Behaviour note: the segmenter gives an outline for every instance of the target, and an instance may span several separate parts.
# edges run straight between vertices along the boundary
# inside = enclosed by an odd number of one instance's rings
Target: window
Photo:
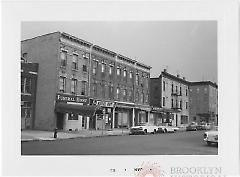
[[[136,77],[136,85],[139,85],[139,74],[137,72]]]
[[[163,91],[165,91],[165,81],[163,81]]]
[[[144,103],[144,99],[143,96],[144,98],[144,93],[141,93],[140,96],[140,102],[143,103]]]
[[[163,106],[165,106],[165,97],[163,97]]]
[[[83,56],[84,59],[89,59],[90,57],[89,53],[84,53]]]
[[[97,95],[97,84],[95,82],[92,87],[93,91],[93,96],[96,97]]]
[[[74,54],[72,55],[73,59],[72,64],[72,69],[73,69],[77,70],[78,68],[78,55]]]
[[[81,86],[82,84],[81,91],[81,95],[86,95],[87,87],[87,82],[86,81],[82,81]]]
[[[188,96],[188,89],[186,87],[186,96]]]
[[[129,101],[132,101],[133,97],[132,93],[133,95],[132,89],[130,89],[128,95]]]
[[[186,102],[186,109],[188,109],[188,102]]]
[[[105,72],[106,64],[104,63],[102,63],[101,67],[101,71],[102,73]]]
[[[182,110],[182,100],[180,100],[180,107]]]
[[[121,74],[121,70],[118,66],[117,71],[117,75],[120,76]]]
[[[139,91],[137,89],[135,100],[137,103],[139,100]]]
[[[204,89],[204,93],[206,94],[208,90],[206,86]]]
[[[61,65],[62,67],[66,67],[67,63],[67,52],[66,51],[62,51],[60,55],[61,59]]]
[[[31,78],[21,77],[21,93],[29,93],[30,95],[31,91]]]
[[[70,113],[68,115],[68,120],[78,120],[78,114]]]
[[[127,90],[125,88],[123,91],[123,97],[125,101],[127,97]]]
[[[180,87],[180,95],[182,95],[182,87]]]
[[[113,66],[110,65],[109,68],[109,75],[112,75],[113,70]]]
[[[133,77],[133,73],[134,72],[130,71],[129,78],[132,79]]]
[[[174,91],[174,85],[172,83],[172,94]]]
[[[85,65],[83,65],[83,72],[87,72],[87,66]]]
[[[24,101],[22,105],[21,103],[21,117],[27,118],[31,118],[32,116],[32,107],[31,109],[32,105],[31,102]]]
[[[182,115],[181,116],[181,124],[188,124],[188,116]]]
[[[60,92],[65,92],[66,90],[66,78],[61,76],[60,75],[59,84],[59,88]]]
[[[176,93],[178,93],[178,87],[176,85]]]
[[[105,98],[105,84],[103,83],[101,83],[101,88],[102,94],[102,98]]]
[[[85,117],[83,115],[82,120],[82,127],[85,127]]]
[[[171,106],[173,109],[174,105],[173,107],[174,103],[172,98],[171,101]]]
[[[114,95],[113,90],[113,85],[111,83],[109,86],[109,98],[112,99],[115,97],[112,95]]]
[[[24,53],[23,52],[22,57],[24,57],[24,59],[27,59],[28,55],[28,53]]]
[[[200,89],[198,87],[197,89],[197,93],[199,93]],[[186,91],[186,93],[187,93],[187,92]]]
[[[116,91],[117,95],[117,99],[121,98],[120,97],[120,88],[118,87]]]
[[[72,79],[71,82],[71,92],[72,94],[76,94],[77,88],[77,79]]]
[[[97,72],[98,62],[97,61],[93,61],[93,74],[96,74]]]
[[[147,93],[145,96],[145,103],[149,103],[148,102],[149,97]]]
[[[123,74],[124,78],[126,78],[127,74],[127,72],[125,68]]]

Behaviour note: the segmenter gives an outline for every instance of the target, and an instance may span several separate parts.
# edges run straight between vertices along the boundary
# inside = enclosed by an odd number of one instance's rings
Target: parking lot
[[[136,135],[132,135],[103,137],[81,138],[70,139],[53,141],[44,141],[26,142],[22,142],[21,148],[22,147],[21,151],[23,155],[42,155],[46,154],[53,155],[218,155],[218,150],[217,146],[207,146],[203,140],[203,135],[204,131],[192,131],[188,132],[184,131],[183,132],[160,134]]]

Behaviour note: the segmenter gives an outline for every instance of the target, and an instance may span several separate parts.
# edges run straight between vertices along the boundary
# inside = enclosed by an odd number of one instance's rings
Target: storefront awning
[[[94,113],[96,113],[96,114],[100,112],[102,112],[102,110],[96,106],[90,105],[83,105],[73,104],[61,103],[57,103],[55,107],[55,111],[57,112],[68,113],[75,113],[86,116],[93,116]]]

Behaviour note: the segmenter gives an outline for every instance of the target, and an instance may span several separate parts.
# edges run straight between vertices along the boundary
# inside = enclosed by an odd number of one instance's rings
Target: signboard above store
[[[96,105],[104,107],[114,107],[114,102],[107,101],[95,100],[94,99],[93,104]]]
[[[65,103],[69,102],[78,103],[82,103],[82,105],[86,105],[89,104],[89,98],[84,96],[80,96],[70,95],[58,93],[56,95],[56,101],[59,102],[65,102]]]

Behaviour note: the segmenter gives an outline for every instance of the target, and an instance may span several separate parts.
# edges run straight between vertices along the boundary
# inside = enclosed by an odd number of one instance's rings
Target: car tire
[[[154,129],[153,134],[156,134],[157,133],[156,129]]]
[[[168,132],[167,129],[164,129],[164,133],[167,133]]]
[[[145,136],[147,134],[147,130],[145,128],[144,132]]]

